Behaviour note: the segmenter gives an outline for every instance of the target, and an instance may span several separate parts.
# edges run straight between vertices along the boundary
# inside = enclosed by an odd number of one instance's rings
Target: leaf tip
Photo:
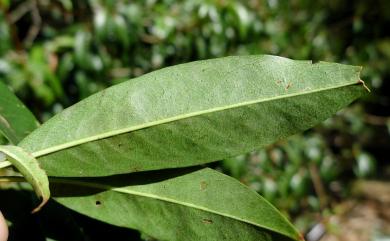
[[[299,232],[298,235],[297,240],[300,241],[305,241],[305,239],[302,233]]]
[[[359,79],[358,82],[358,83],[362,84],[365,89],[370,93],[371,91],[367,86],[363,80]]]
[[[41,202],[37,207],[33,209],[31,213],[33,214],[36,213],[41,210],[42,207],[48,202],[49,198],[50,197],[42,197],[42,201]]]

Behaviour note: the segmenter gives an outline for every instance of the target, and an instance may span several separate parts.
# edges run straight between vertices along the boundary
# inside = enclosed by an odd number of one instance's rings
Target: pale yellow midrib
[[[344,87],[352,85],[361,84],[355,81],[336,86],[327,87],[323,88],[295,93],[272,97],[265,99],[260,99],[249,101],[242,102],[237,104],[213,108],[206,110],[193,112],[172,117],[167,118],[160,120],[148,122],[144,124],[137,125],[130,127],[107,132],[84,138],[68,142],[63,144],[57,145],[38,151],[31,153],[35,158],[39,157],[55,152],[72,147],[80,145],[85,143],[107,138],[108,137],[122,134],[162,124],[201,115],[240,107],[248,105],[256,104],[275,100],[293,97],[300,95],[310,94],[330,90]]]

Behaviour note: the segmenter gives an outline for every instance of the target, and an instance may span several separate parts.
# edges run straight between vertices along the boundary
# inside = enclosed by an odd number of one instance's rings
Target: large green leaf
[[[0,133],[4,135],[11,143],[16,144],[31,132],[39,126],[39,122],[38,122],[33,115],[25,106],[10,90],[7,86],[0,81]]]
[[[205,169],[190,172],[186,170],[160,171],[156,173],[145,173],[129,174],[115,177],[93,178],[81,178],[77,179],[65,178],[51,179],[53,195],[58,202],[70,208],[94,218],[116,225],[140,230],[160,240],[181,241],[232,240],[258,241],[267,240],[300,240],[300,235],[294,228],[275,208],[259,195],[234,179],[211,169]]]
[[[33,156],[26,152],[21,148],[17,146],[6,146],[0,145],[0,153],[6,154],[7,158],[18,170],[24,177],[32,186],[37,195],[42,198],[41,204],[32,211],[34,212],[39,211],[42,206],[49,200],[50,196],[49,183],[48,178],[44,170],[41,169],[37,160]]]
[[[19,145],[36,157],[50,176],[101,176],[140,171],[189,166],[205,163],[232,156],[258,148],[311,127],[324,120],[360,96],[364,91],[359,78],[360,67],[322,62],[314,64],[308,61],[296,61],[280,57],[264,55],[266,56],[255,56],[229,57],[189,63],[163,69],[109,88],[90,97],[65,110],[50,120],[22,141]]]

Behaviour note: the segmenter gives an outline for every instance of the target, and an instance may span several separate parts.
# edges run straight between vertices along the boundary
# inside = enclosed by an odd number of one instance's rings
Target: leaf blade
[[[42,200],[38,207],[35,208],[32,212],[34,213],[40,210],[46,203],[50,199],[50,194],[49,183],[48,178],[44,170],[40,168],[38,161],[31,155],[23,150],[22,148],[15,146],[6,146],[0,145],[0,152],[4,153],[8,158],[7,158],[18,170],[24,177],[32,186],[37,196],[42,198]]]
[[[238,235],[244,240],[278,240],[282,237],[287,240],[300,240],[299,234],[287,220],[270,204],[256,193],[232,178],[211,169],[204,169],[187,173],[162,175],[157,178],[155,175],[145,174],[127,176],[115,184],[105,179],[53,179],[55,199],[66,206],[87,215],[112,224],[141,230],[157,238],[164,240],[222,240],[237,240]],[[96,193],[79,193],[83,187],[97,188]],[[71,184],[68,188],[57,186],[61,181]],[[122,182],[126,179],[132,179],[132,184],[127,185]],[[145,176],[154,176],[153,180],[143,180]],[[142,184],[136,181],[143,178]],[[74,190],[78,190],[78,194],[74,195]],[[158,225],[153,222],[165,222]],[[78,185],[77,189],[71,185]]]
[[[0,131],[12,144],[16,144],[20,141],[26,136],[39,126],[39,123],[33,115],[25,106],[9,89],[6,85],[0,82]]]
[[[79,103],[56,116],[22,142],[21,146],[37,157],[50,176],[101,176],[140,171],[196,165],[232,156],[267,145],[283,137],[303,131],[325,119],[361,95],[365,90],[359,83],[360,67],[326,63],[311,64],[305,61],[296,61],[273,56],[241,56],[189,63],[168,68],[154,72],[103,91]],[[83,169],[78,168],[79,163],[83,163]],[[99,106],[99,112],[94,109]]]

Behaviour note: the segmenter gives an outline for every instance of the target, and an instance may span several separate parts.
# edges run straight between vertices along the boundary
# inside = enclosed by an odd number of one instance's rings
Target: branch
[[[387,123],[390,119],[390,117],[380,116],[373,115],[369,114],[365,114],[364,117],[364,121],[369,124],[374,125],[383,126],[387,125]]]
[[[8,15],[9,17],[9,21],[12,25],[13,24],[19,20],[21,18],[30,10],[31,10],[32,6],[33,3],[31,1],[27,1],[18,5],[18,7]]]
[[[319,174],[319,172],[317,166],[314,164],[310,164],[309,169],[310,175],[311,175],[314,187],[314,189],[319,198],[320,206],[322,210],[327,206],[327,197],[323,183]]]
[[[40,15],[36,0],[31,0],[31,13],[32,25],[29,30],[26,38],[24,41],[25,45],[28,47],[30,47],[37,36],[40,30],[42,22],[42,19]]]

